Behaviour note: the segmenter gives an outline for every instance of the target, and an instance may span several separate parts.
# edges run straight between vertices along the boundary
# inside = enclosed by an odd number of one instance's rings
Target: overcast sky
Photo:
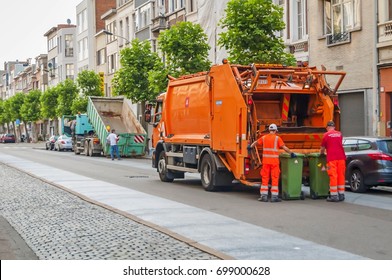
[[[60,24],[66,24],[69,18],[72,24],[76,24],[76,6],[83,1],[81,0],[9,0],[11,1],[0,0],[0,28],[1,32],[0,49],[0,69],[4,69],[4,62],[18,60],[23,61],[29,58],[33,59],[40,54],[47,53],[45,33],[51,28]]]

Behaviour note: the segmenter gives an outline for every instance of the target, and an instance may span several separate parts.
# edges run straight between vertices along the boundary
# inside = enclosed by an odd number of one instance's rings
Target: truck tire
[[[174,178],[171,177],[173,176],[169,176],[169,172],[167,169],[167,164],[166,160],[165,153],[163,150],[159,155],[158,165],[157,167],[160,179],[164,182],[173,182]]]
[[[218,189],[214,184],[214,179],[213,177],[216,172],[215,170],[215,166],[209,154],[207,154],[202,158],[201,167],[201,181],[203,186],[206,191],[217,191]]]

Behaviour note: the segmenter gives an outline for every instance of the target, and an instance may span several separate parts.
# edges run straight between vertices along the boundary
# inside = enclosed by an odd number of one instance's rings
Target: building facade
[[[47,59],[48,59],[47,69],[49,77],[48,82],[48,86],[54,86],[63,81],[67,79],[75,80],[75,70],[77,66],[77,62],[75,49],[76,39],[76,25],[68,24],[60,24],[55,27],[53,27],[44,34],[47,39],[48,55]]]

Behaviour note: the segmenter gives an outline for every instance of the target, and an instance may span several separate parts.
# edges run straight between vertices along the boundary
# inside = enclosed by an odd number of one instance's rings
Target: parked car
[[[13,134],[4,134],[2,137],[2,143],[14,143],[16,142],[15,135]]]
[[[55,142],[56,142],[59,136],[55,135],[53,135],[46,141],[45,146],[46,150],[53,150],[55,146]]]
[[[55,150],[59,151],[68,150],[72,150],[73,147],[72,142],[72,138],[65,135],[60,135],[55,142],[54,149]]]
[[[370,188],[374,186],[392,186],[392,138],[382,137],[371,137],[365,136],[363,137],[344,137],[343,144],[347,158],[346,161],[346,180],[351,190],[358,193],[365,192]]]

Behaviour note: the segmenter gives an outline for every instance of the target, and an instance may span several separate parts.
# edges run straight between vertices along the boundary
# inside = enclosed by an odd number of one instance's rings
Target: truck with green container
[[[110,146],[106,139],[111,130],[115,129],[116,133],[119,137],[118,146],[120,156],[125,157],[135,157],[145,155],[145,151],[147,142],[147,134],[145,130],[138,120],[132,109],[131,101],[123,97],[94,97],[92,96],[88,98],[87,115],[91,124],[94,129],[95,135],[99,138],[103,155],[107,156],[110,155]]]

